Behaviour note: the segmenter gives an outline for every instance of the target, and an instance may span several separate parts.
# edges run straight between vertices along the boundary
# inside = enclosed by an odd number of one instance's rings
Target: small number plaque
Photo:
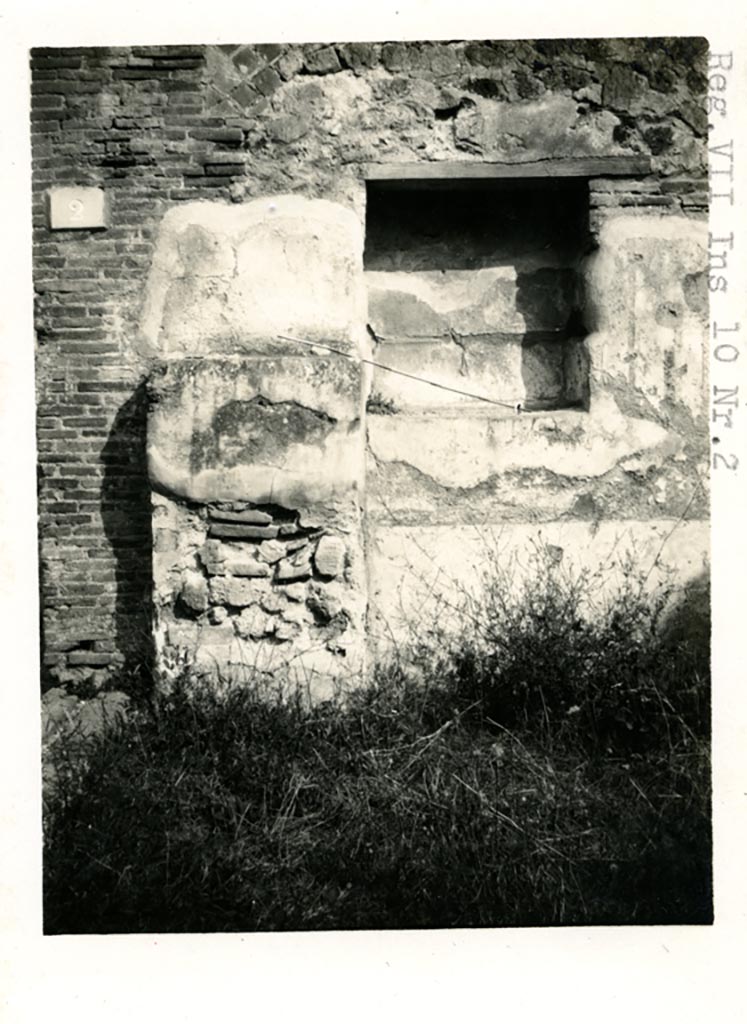
[[[58,187],[48,191],[48,208],[49,226],[51,230],[106,228],[106,212],[105,195],[103,189],[92,187]]]

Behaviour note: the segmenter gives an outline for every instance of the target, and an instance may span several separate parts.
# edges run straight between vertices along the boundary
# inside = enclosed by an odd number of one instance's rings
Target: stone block
[[[274,68],[267,66],[253,76],[252,80],[252,84],[263,96],[268,97],[282,84],[282,79]]]
[[[211,601],[216,604],[238,607],[245,607],[257,603],[261,592],[255,586],[251,578],[213,577],[210,581],[209,589]]]
[[[381,59],[382,63],[387,70],[391,72],[405,70],[409,67],[409,52],[406,43],[387,43],[383,45],[381,52]]]
[[[287,542],[285,546],[288,554],[299,552],[303,549],[308,549],[310,555],[311,551],[311,544],[308,537],[304,536]]]
[[[263,610],[270,614],[276,614],[281,611],[286,605],[286,598],[282,592],[276,589],[273,589],[261,595],[260,600],[260,605]]]
[[[266,562],[262,562],[252,558],[247,558],[242,560],[233,560],[226,563],[227,572],[238,577],[266,577],[270,575],[270,568]]]
[[[303,630],[299,623],[282,620],[277,623],[273,634],[276,639],[283,641],[291,641],[297,638]]]
[[[534,331],[562,330],[565,326],[574,302],[577,284],[575,272],[570,268],[548,266],[539,268],[534,261],[511,251],[504,242],[504,252],[497,244],[493,257],[498,265],[469,269],[389,271],[370,270],[365,273],[369,296],[369,321],[379,337],[392,339],[449,337],[451,330],[461,336],[480,335],[493,333],[518,334]],[[435,248],[422,256],[430,262],[447,259],[446,254]],[[470,242],[464,239],[463,246],[468,247]]]
[[[278,541],[274,540],[263,541],[259,548],[258,556],[260,560],[269,564],[274,564],[287,554],[285,545]]]
[[[422,298],[412,292],[393,288],[371,287],[368,294],[369,301],[368,310],[369,321],[377,336],[381,338],[406,337],[448,337],[449,327],[447,319],[438,313]]]
[[[162,528],[154,530],[154,551],[159,554],[177,551],[178,545],[178,531]]]
[[[275,622],[273,617],[267,614],[256,605],[243,610],[237,621],[237,632],[242,636],[253,639],[260,639],[271,634],[275,631]]]
[[[707,378],[708,328],[706,307],[699,301],[693,303],[689,283],[708,267],[708,224],[688,217],[654,213],[634,214],[627,212],[609,215],[600,228],[599,246],[586,262],[586,292],[594,300],[588,304],[586,319],[591,332],[585,340],[594,374],[603,374],[620,397],[636,392],[658,407],[663,400],[687,410],[687,415],[696,417],[706,412],[708,401]],[[590,412],[594,413],[593,391]]]
[[[284,587],[283,591],[289,600],[296,602],[304,601],[306,596],[306,588],[303,583],[297,582],[299,583],[292,583]]]
[[[565,382],[564,375],[565,347],[557,342],[544,343],[540,342],[535,344],[522,346],[522,375],[526,400],[541,400],[553,402],[562,402]]]
[[[307,71],[312,74],[330,74],[341,70],[341,66],[335,49],[331,46],[326,46],[320,49],[306,52],[304,62]]]
[[[319,574],[328,577],[334,577],[343,572],[345,565],[346,545],[341,538],[330,535],[325,535],[319,541],[314,556],[314,564]]]
[[[202,564],[213,574],[219,574],[224,570],[216,567],[224,565],[225,559],[225,554],[222,544],[217,540],[207,540],[198,552],[198,556]]]
[[[272,43],[268,44],[260,44],[256,46],[257,52],[268,62],[274,61],[277,58],[283,53],[283,46],[279,44]]]
[[[68,664],[71,666],[80,666],[101,667],[110,665],[112,662],[112,654],[108,653],[89,651],[73,651],[68,656]]]
[[[301,625],[305,624],[309,624],[314,621],[312,613],[307,607],[305,603],[297,603],[293,604],[288,604],[283,610],[281,614],[283,621]]]
[[[232,99],[244,108],[251,109],[252,105],[260,101],[264,102],[258,89],[255,89],[250,83],[243,82],[231,91],[231,95]]]
[[[271,539],[276,537],[278,533],[278,527],[273,525],[265,526],[258,526],[249,524],[212,521],[209,530],[211,537],[231,538],[252,540]]]
[[[302,118],[296,115],[285,115],[273,118],[268,122],[267,129],[268,133],[273,140],[285,143],[290,143],[296,141],[306,135],[309,129],[308,123]]]
[[[233,624],[229,619],[218,625],[203,626],[199,632],[199,649],[208,651],[212,648],[224,648],[230,646],[235,640],[235,633]]]
[[[257,71],[262,65],[264,61],[257,53],[255,47],[251,46],[244,46],[237,52],[233,54],[232,58],[233,62],[241,73],[246,75],[250,75]]]
[[[179,596],[182,603],[194,613],[199,614],[207,610],[208,604],[208,584],[203,574],[189,570],[185,572]]]
[[[169,645],[173,647],[191,650],[196,646],[198,634],[198,626],[196,622],[180,620],[179,621],[170,623],[167,628],[167,636]]]
[[[311,578],[312,572],[311,559],[304,551],[299,558],[298,554],[292,558],[287,558],[283,559],[277,564],[276,577],[277,582],[290,582],[298,580],[305,580]]]
[[[266,526],[272,524],[272,516],[269,514],[258,509],[249,509],[237,511],[224,510],[220,509],[209,509],[210,520],[215,521],[249,524],[259,526]]]
[[[276,66],[282,78],[286,80],[290,79],[300,71],[304,62],[302,53],[297,47],[289,47],[276,63]]]
[[[355,71],[359,71],[363,69],[372,67],[377,63],[378,57],[378,48],[374,44],[362,42],[356,42],[342,45],[339,49],[342,57],[347,65]]]
[[[318,624],[327,625],[342,612],[342,603],[338,595],[328,592],[324,586],[314,586],[308,597],[307,604]]]

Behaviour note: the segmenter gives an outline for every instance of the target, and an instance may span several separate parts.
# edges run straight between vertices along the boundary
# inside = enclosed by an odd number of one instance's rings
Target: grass
[[[378,666],[369,684],[346,697],[314,705],[278,687],[213,690],[184,675],[169,693],[152,697],[96,737],[54,746],[56,786],[47,803],[45,837],[45,932],[50,933],[213,931],[708,923],[712,920],[709,737],[709,629],[701,594],[683,594],[676,612],[666,588],[648,596],[638,583],[624,583],[612,600],[589,604],[590,582],[545,570],[517,592],[500,579],[488,581],[479,599],[463,601],[458,639],[421,636],[409,655]]]

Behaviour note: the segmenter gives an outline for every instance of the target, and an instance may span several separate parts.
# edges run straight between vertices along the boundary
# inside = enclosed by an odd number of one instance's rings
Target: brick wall
[[[150,640],[151,520],[145,465],[145,381],[153,359],[140,333],[143,297],[158,224],[168,208],[187,199],[237,201],[269,193],[298,192],[361,207],[363,164],[369,161],[458,160],[519,160],[613,152],[651,155],[652,174],[637,182],[597,181],[592,188],[592,213],[614,207],[654,208],[703,218],[706,208],[704,40],[628,41],[335,44],[307,46],[177,46],[35,50],[32,54],[34,284],[36,300],[40,544],[44,665],[51,678],[73,685],[101,682],[112,667],[148,664]],[[109,218],[106,230],[49,231],[44,196],[52,185],[102,186],[108,198]],[[537,128],[530,141],[506,120],[531,116]]]

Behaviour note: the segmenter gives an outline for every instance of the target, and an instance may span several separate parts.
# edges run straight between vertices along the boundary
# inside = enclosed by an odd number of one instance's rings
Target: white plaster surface
[[[365,315],[365,296],[362,279],[363,229],[352,210],[331,201],[294,195],[276,195],[237,205],[203,201],[176,206],[166,213],[161,223],[141,319],[141,344],[147,351],[167,357],[202,355],[226,346],[287,332],[335,341],[356,348]]]
[[[710,543],[708,523],[701,521],[654,520],[594,523],[575,521],[547,523],[543,525],[488,523],[482,526],[422,527],[375,526],[370,530],[368,554],[369,574],[369,627],[372,642],[378,646],[412,635],[410,631],[456,628],[460,618],[454,611],[468,594],[478,595],[486,577],[504,569],[517,585],[535,570],[537,552],[551,545],[563,571],[575,576],[586,571],[592,578],[589,591],[600,603],[620,586],[626,561],[630,560],[651,589],[669,577],[683,586],[708,572]]]
[[[599,247],[587,260],[585,319],[591,332],[587,339],[594,373],[614,376],[630,388],[636,388],[657,404],[665,399],[683,404],[695,414],[707,403],[707,290],[704,275],[708,265],[706,223],[691,218],[647,213],[607,215],[600,229]],[[685,281],[701,274],[701,283],[685,293]]]

